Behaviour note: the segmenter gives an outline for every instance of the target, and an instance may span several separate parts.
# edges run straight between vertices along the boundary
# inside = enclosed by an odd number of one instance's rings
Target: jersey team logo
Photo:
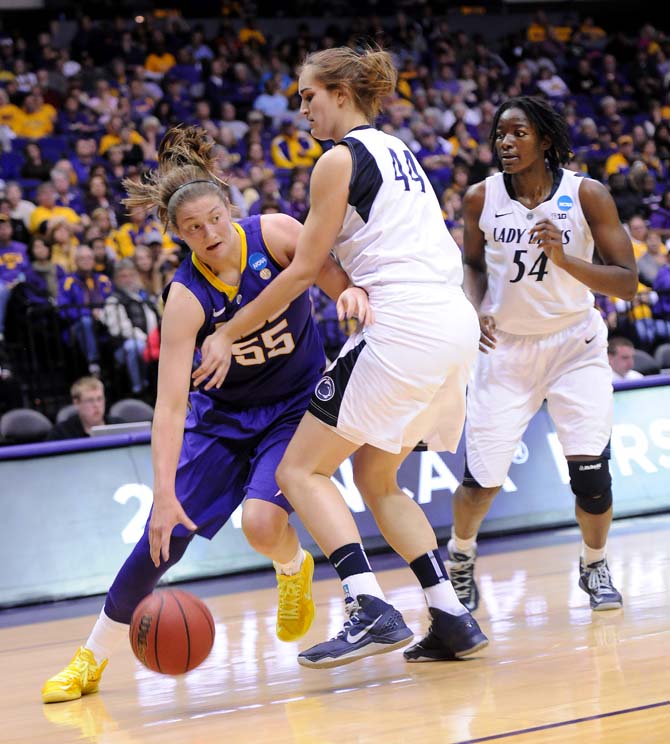
[[[569,195],[559,196],[557,203],[559,210],[564,212],[568,211],[572,208],[574,204],[572,199]]]
[[[317,384],[315,390],[315,394],[318,399],[325,402],[332,399],[335,394],[335,388],[334,381],[329,376],[324,376]]]
[[[266,257],[261,253],[257,252],[250,255],[248,259],[248,264],[254,271],[261,272],[266,267],[268,262]]]
[[[268,281],[271,277],[271,272],[269,268],[265,267],[266,268],[261,269],[259,273],[261,279]]]

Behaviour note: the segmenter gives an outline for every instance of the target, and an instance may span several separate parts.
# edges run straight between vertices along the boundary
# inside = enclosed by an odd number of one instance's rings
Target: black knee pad
[[[571,488],[576,497],[576,503],[584,511],[590,514],[603,514],[612,506],[611,478],[608,460],[605,455],[591,460],[568,461]]]

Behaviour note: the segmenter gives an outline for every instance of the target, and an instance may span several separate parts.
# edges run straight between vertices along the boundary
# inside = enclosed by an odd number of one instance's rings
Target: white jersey
[[[564,252],[588,262],[593,259],[594,241],[580,203],[579,189],[583,176],[563,168],[557,177],[550,197],[531,211],[508,192],[504,174],[500,173],[487,178],[485,184],[485,200],[479,223],[486,240],[485,254],[489,286],[483,299],[480,313],[494,316],[497,328],[511,334],[528,335],[553,333],[578,322],[594,304],[594,298],[588,287],[551,262],[537,244],[529,241],[530,228],[541,219],[549,218],[562,230]]]
[[[446,227],[439,204],[429,180],[406,144],[399,139],[367,125],[350,131],[341,142],[350,148],[353,164],[347,208],[343,224],[334,246],[335,256],[354,284],[363,287],[370,293],[386,285],[414,283],[437,283],[460,287],[462,283],[462,261],[459,249]]]

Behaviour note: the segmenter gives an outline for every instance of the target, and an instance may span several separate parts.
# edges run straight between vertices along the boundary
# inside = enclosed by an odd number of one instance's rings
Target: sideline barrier
[[[3,539],[0,543],[0,607],[103,593],[141,534],[152,504],[152,477],[149,434],[127,434],[118,436],[18,446],[0,447],[0,505],[4,519]],[[611,468],[613,478],[615,517],[650,514],[670,509],[670,377],[661,375],[616,385]],[[544,407],[532,420],[503,487],[483,525],[482,535],[574,524],[574,500],[568,484],[568,471],[550,419]],[[445,536],[451,523],[451,495],[463,473],[462,442],[457,453],[413,452],[399,471],[400,486],[422,505],[439,535]],[[270,565],[267,560],[250,549],[241,531],[239,510],[213,540],[195,539],[184,558],[167,574],[170,581],[221,575]],[[368,548],[385,545],[353,482],[351,462],[346,460],[334,478],[353,513]],[[317,551],[309,535],[299,526],[304,546]]]

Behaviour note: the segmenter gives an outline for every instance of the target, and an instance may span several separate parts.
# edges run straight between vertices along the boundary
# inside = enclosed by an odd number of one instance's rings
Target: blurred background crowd
[[[329,144],[313,140],[300,115],[296,71],[306,52],[331,45],[377,43],[393,52],[399,72],[398,87],[378,123],[414,150],[440,200],[446,222],[458,244],[462,244],[462,195],[469,185],[498,170],[488,140],[494,109],[510,95],[544,95],[565,115],[571,127],[574,157],[569,166],[607,184],[633,243],[640,274],[638,294],[631,303],[599,295],[595,300],[613,337],[629,339],[636,351],[639,371],[647,373],[670,367],[670,37],[649,19],[630,11],[627,24],[604,3],[571,13],[502,9],[499,3],[453,8],[450,3],[400,2],[362,3],[355,18],[346,4],[332,5],[329,17],[311,0],[293,3],[291,18],[271,4],[225,0],[217,4],[194,3],[197,19],[177,11],[110,11],[107,3],[84,6],[89,15],[73,12],[38,18],[35,11],[5,16],[0,24],[0,412],[19,406],[36,408],[52,420],[70,400],[70,385],[83,375],[101,379],[109,400],[131,397],[154,402],[163,290],[187,251],[151,214],[123,208],[121,180],[140,177],[156,165],[157,148],[167,127],[180,123],[201,125],[216,142],[220,172],[226,179],[236,216],[283,211],[302,221],[309,208],[309,177],[314,162]],[[313,289],[313,304],[328,357],[335,356],[349,330],[337,322],[333,304]]]

